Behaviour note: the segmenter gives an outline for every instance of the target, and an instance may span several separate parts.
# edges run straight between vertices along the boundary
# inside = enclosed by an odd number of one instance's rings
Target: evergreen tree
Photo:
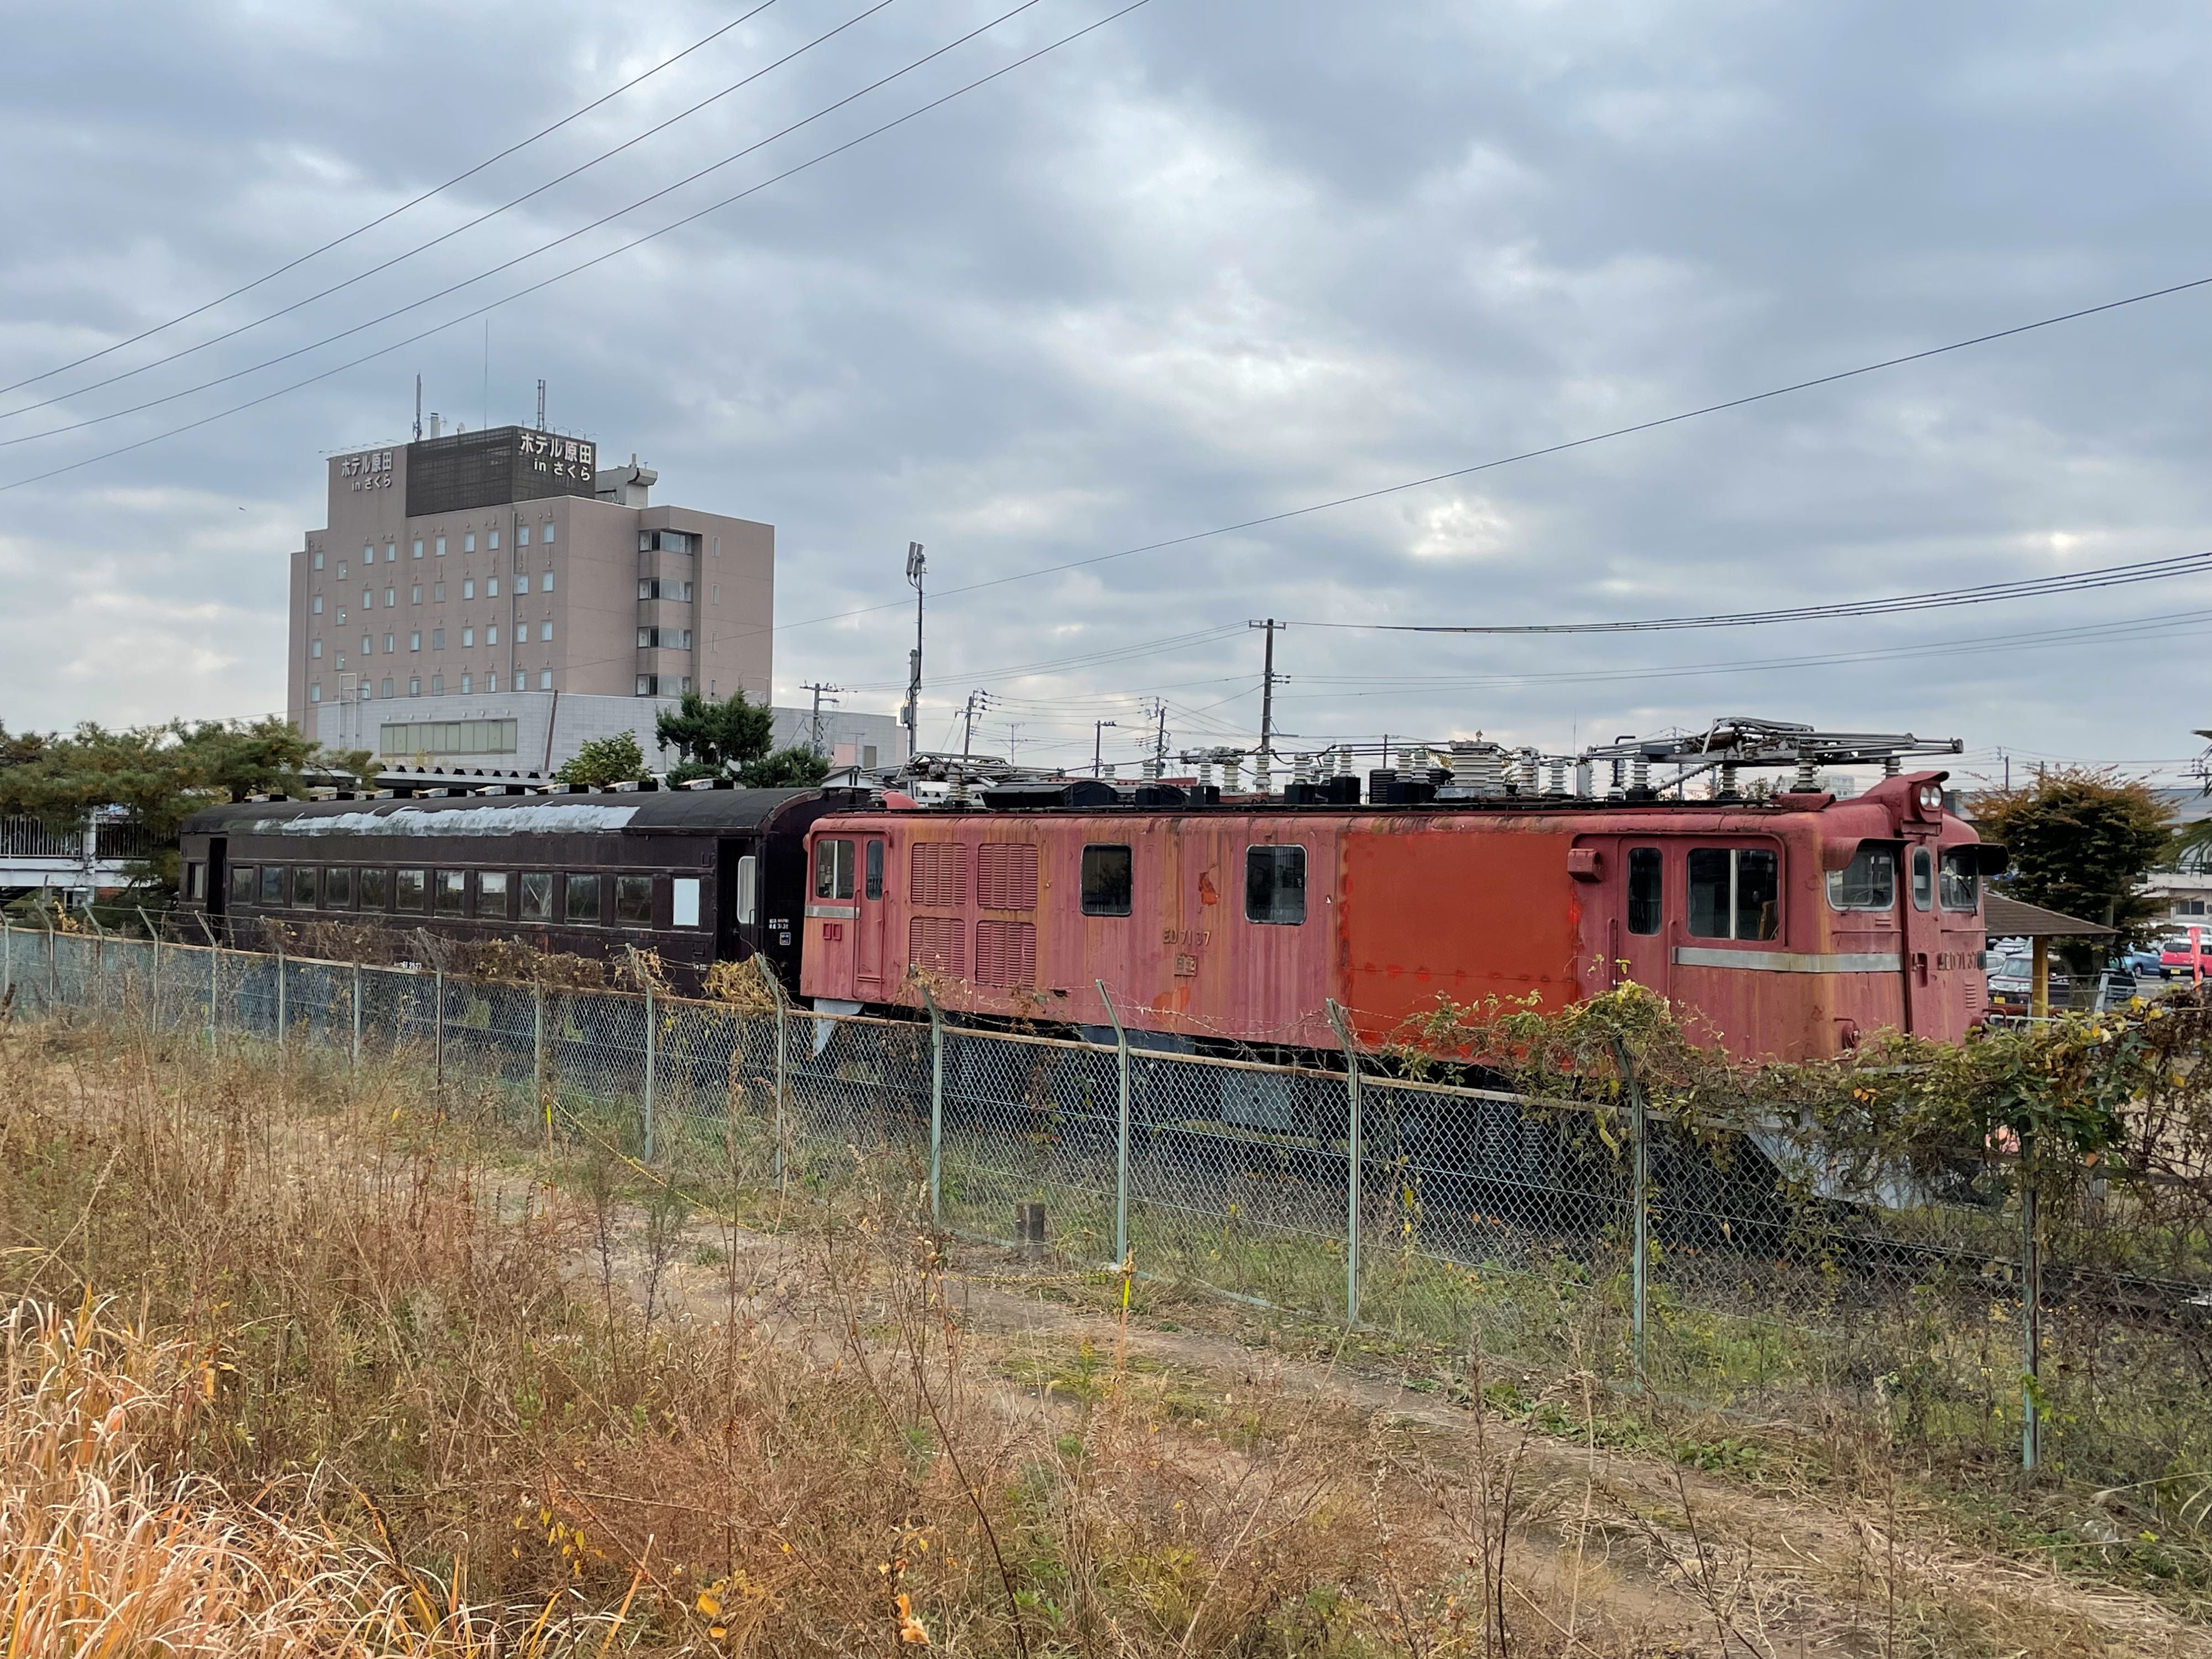
[[[2172,839],[2172,810],[2141,781],[2123,781],[2110,769],[2066,768],[2054,769],[2014,790],[1985,793],[1974,797],[1972,813],[1986,838],[2003,843],[2010,855],[2009,869],[1995,884],[2008,896],[2119,929],[2123,946],[2148,938],[2161,907],[2136,892],[2144,876],[2166,855]],[[2086,947],[2071,947],[2067,953],[2076,967],[2086,967],[2090,953]]]
[[[648,775],[645,758],[635,734],[627,731],[584,743],[574,756],[553,775],[558,781],[601,790],[618,782],[639,781]]]

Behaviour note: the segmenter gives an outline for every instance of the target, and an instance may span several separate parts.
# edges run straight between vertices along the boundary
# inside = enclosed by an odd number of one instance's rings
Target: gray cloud
[[[659,465],[667,498],[775,522],[781,544],[778,684],[836,679],[854,706],[893,707],[906,647],[902,548],[919,538],[945,590],[1374,488],[2208,272],[2203,86],[2212,27],[2195,9],[1712,3],[1332,6],[1297,0],[1161,0],[982,90],[675,234],[493,313],[468,323],[238,416],[0,497],[0,717],[14,726],[261,711],[281,705],[283,554],[320,515],[321,453],[404,432],[416,373],[449,419],[520,418],[542,374],[560,422]],[[1165,695],[1177,743],[1255,726],[1258,615],[1306,622],[1605,617],[1868,596],[2162,556],[2208,544],[2205,382],[2212,297],[2187,295],[1744,410],[1282,524],[943,599],[931,625],[932,718],[940,733],[971,685],[1000,693],[1027,754],[1086,759],[1097,717],[1131,757],[1140,696]],[[642,19],[556,2],[483,11],[210,4],[16,13],[0,127],[0,381],[17,380],[162,320],[394,205],[701,36],[739,8],[662,7]],[[1307,737],[1485,732],[1548,744],[1747,711],[1963,736],[1977,756],[2182,757],[2206,687],[2195,624],[1996,650],[1989,639],[2212,609],[2208,584],[2178,583],[1972,611],[1658,639],[1429,640],[1296,627],[1281,642],[1284,723]],[[0,422],[6,439],[161,395],[307,343],[549,240],[803,116],[1006,8],[906,0],[626,155],[326,301],[136,379]],[[289,364],[83,432],[0,449],[0,484],[162,431],[419,331],[766,177],[1113,9],[1110,0],[1046,0],[979,42],[569,248]],[[246,298],[102,363],[126,368],[252,318],[475,216],[852,15],[863,0],[781,0],[757,20],[552,138]],[[1010,669],[1234,627],[1184,647],[1017,677]],[[89,368],[0,398],[1,410],[100,378]]]

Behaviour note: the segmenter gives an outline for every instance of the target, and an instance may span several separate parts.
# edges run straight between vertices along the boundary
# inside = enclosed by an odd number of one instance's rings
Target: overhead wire
[[[1042,1],[1022,0],[1012,9],[828,106],[621,208],[502,262],[379,315],[251,365],[145,401],[64,425],[0,441],[0,449],[61,436],[182,399],[281,364],[434,303],[565,245],[717,172],[928,64]],[[686,112],[534,189],[352,277],[185,350],[58,398],[0,413],[0,418],[63,402],[227,340],[361,282],[466,231],[535,197],[766,75],[896,2],[877,0],[864,10]]]
[[[775,4],[777,0],[764,0],[679,52],[646,70],[584,106],[449,179],[331,240],[214,299],[94,352],[0,388],[2,396],[103,358],[164,331],[246,294],[418,206],[575,121],[699,51]]]
[[[617,246],[469,312],[287,386],[148,437],[38,473],[0,483],[0,494],[50,479],[191,431],[328,379],[485,314],[677,230],[902,125],[999,79],[1149,4],[1152,0],[1130,0],[1115,10],[957,88],[738,191]]]

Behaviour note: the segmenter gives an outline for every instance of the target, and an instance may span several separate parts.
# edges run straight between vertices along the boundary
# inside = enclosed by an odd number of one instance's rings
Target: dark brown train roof
[[[757,831],[791,802],[822,799],[825,792],[811,789],[681,790],[341,799],[250,801],[210,807],[190,817],[182,829],[187,836],[428,836],[642,832],[708,834]]]

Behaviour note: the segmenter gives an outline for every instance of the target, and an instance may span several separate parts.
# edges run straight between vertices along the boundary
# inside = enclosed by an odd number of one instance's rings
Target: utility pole
[[[535,429],[540,431],[545,430],[546,415],[546,398],[547,382],[541,377],[537,383],[537,397]]]
[[[989,704],[989,693],[979,689],[969,692],[963,711],[963,758],[968,758],[971,750],[973,723],[977,714],[988,710]]]
[[[1142,706],[1144,714],[1156,721],[1155,749],[1152,767],[1152,778],[1156,782],[1165,775],[1167,738],[1165,721],[1167,705],[1165,698],[1150,698]]]
[[[1008,754],[1007,757],[1010,766],[1014,759],[1016,744],[1016,736],[1019,723],[1009,721],[1007,729],[1009,735]]]
[[[1272,700],[1276,678],[1273,666],[1275,631],[1284,625],[1271,617],[1264,620],[1248,622],[1248,628],[1265,630],[1263,678],[1263,696],[1259,748],[1256,769],[1256,782],[1261,793],[1269,793],[1273,738]]]
[[[1101,720],[1095,722],[1094,738],[1094,762],[1093,773],[1094,778],[1103,776],[1103,732],[1106,727],[1117,726],[1117,722],[1111,720]]]
[[[822,714],[824,695],[838,691],[843,689],[828,683],[802,683],[802,688],[813,693],[810,745],[810,752],[819,759],[823,754]],[[829,699],[834,706],[836,699],[832,697]]]
[[[908,690],[903,720],[909,733],[909,758],[919,753],[919,696],[922,681],[924,580],[927,568],[922,544],[909,541],[905,569],[906,578],[916,592],[916,643],[910,655]]]

